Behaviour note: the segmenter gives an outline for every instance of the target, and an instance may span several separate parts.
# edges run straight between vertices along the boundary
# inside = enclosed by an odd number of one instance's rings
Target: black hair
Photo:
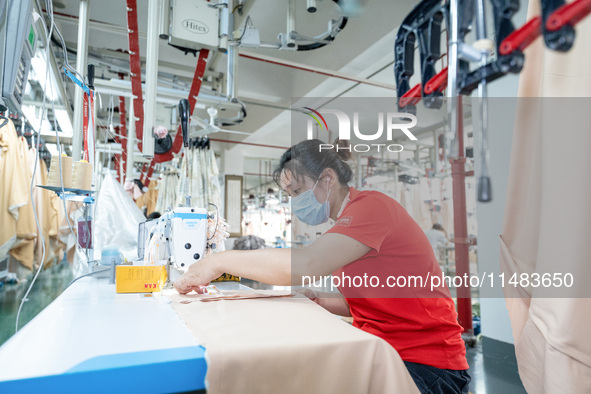
[[[444,230],[441,224],[437,223],[434,223],[432,229],[433,229],[441,231],[445,231]]]
[[[289,148],[281,157],[279,163],[273,171],[273,178],[276,183],[281,186],[280,180],[282,175],[285,170],[289,170],[296,177],[307,176],[313,179],[318,180],[325,169],[330,168],[335,172],[341,184],[346,185],[352,178],[353,173],[350,166],[345,162],[351,158],[350,146],[347,141],[337,139],[332,145],[333,149],[321,149],[322,145],[327,145],[323,141],[316,139],[305,140]]]

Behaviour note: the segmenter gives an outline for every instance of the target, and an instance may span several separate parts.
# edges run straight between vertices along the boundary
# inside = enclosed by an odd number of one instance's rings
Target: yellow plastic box
[[[167,279],[166,266],[137,266],[121,265],[116,267],[116,293],[149,293],[161,291]]]

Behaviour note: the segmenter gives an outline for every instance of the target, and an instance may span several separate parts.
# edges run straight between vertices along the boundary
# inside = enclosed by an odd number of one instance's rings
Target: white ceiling
[[[348,81],[240,57],[238,65],[237,96],[246,102],[248,115],[241,125],[226,128],[250,132],[250,136],[230,134],[217,134],[211,137],[229,140],[243,140],[253,143],[283,146],[291,146],[290,121],[290,111],[258,105],[254,102],[286,108],[290,106],[293,97],[395,97],[395,91]],[[395,84],[393,70],[393,47],[395,35],[402,20],[418,2],[406,0],[375,0],[367,3],[360,17],[350,18],[345,28],[330,45],[313,51],[297,52],[268,49],[240,49],[241,53],[270,56],[275,58],[336,71],[391,85]],[[125,0],[90,0],[90,27],[89,46],[91,51],[128,50]],[[255,26],[259,29],[262,41],[277,42],[277,34],[285,32],[287,0],[256,0],[249,13]],[[297,0],[296,31],[309,37],[326,31],[329,18],[339,19],[339,7],[329,0],[318,1],[318,13],[310,14],[305,11],[305,1]],[[196,59],[191,55],[187,55],[161,41],[159,49],[159,60],[167,63],[167,67],[160,67],[159,71],[174,74],[187,80],[191,78]],[[55,8],[56,22],[70,48],[75,49],[77,33],[78,0],[59,0],[67,6],[63,9]],[[244,155],[258,157],[277,157],[282,151],[269,148],[256,148],[250,145],[217,144],[216,148],[231,149]],[[140,36],[140,55],[145,56],[146,52],[147,8],[148,0],[138,0],[138,16]],[[442,111],[421,111],[419,127],[438,122],[442,119]],[[208,64],[210,70],[225,73],[227,55],[220,53]],[[106,72],[103,77],[111,78],[116,75]],[[119,27],[119,32],[107,31]]]

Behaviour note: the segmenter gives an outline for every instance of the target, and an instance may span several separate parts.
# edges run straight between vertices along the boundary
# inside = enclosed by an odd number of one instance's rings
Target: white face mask
[[[295,197],[291,197],[291,204],[293,212],[299,220],[306,224],[314,226],[327,222],[329,217],[330,209],[330,204],[328,200],[330,193],[329,189],[325,203],[320,203],[316,198],[313,192],[319,181],[317,181],[313,188],[306,191]]]

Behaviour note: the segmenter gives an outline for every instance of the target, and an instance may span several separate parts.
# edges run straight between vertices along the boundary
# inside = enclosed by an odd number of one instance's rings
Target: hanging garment
[[[35,221],[33,208],[30,197],[30,193],[27,193],[27,203],[19,208],[19,217],[17,223],[17,241],[10,251],[11,255],[22,264],[29,269],[33,269],[34,252],[36,239],[38,235]],[[20,165],[16,170],[20,178],[26,180],[29,184],[32,177],[32,173],[29,158],[29,147],[27,142],[23,137],[19,137],[18,144],[18,156]]]
[[[203,154],[202,150],[198,149],[193,149],[192,162],[192,170],[190,174],[191,178],[192,190],[191,188],[190,192],[192,199],[192,204],[197,207],[205,208],[205,195],[206,191],[205,176],[204,172],[206,171],[202,158]]]
[[[19,158],[19,141],[13,124],[11,120],[6,120],[0,130],[0,201],[0,259],[7,257],[9,250],[15,243],[17,239],[17,223],[19,215],[19,209],[27,204],[29,200],[29,189],[27,180],[19,175],[19,170],[24,164]]]
[[[506,275],[539,273],[559,271],[571,273],[583,282],[591,277],[589,258],[591,254],[591,220],[588,200],[591,193],[591,178],[588,170],[591,165],[589,150],[591,144],[589,100],[591,93],[591,55],[586,38],[591,36],[591,18],[587,18],[576,26],[576,39],[572,49],[565,53],[553,52],[544,48],[543,40],[539,39],[525,51],[526,62],[520,78],[517,119],[514,131],[503,230],[501,238],[501,268]],[[536,290],[525,289],[517,293],[505,288],[506,303],[510,315],[520,376],[526,390],[532,393],[591,393],[591,300],[588,295],[577,298],[536,298]],[[541,13],[539,2],[529,2],[528,19]],[[558,116],[557,108],[564,112]]]
[[[220,210],[222,207],[222,203],[221,188],[219,176],[219,170],[215,156],[214,152],[211,150],[207,150],[208,158],[208,167],[210,175],[208,185],[208,192],[209,202],[215,204]]]
[[[199,154],[200,163],[201,167],[202,191],[201,196],[201,207],[207,208],[207,204],[210,202],[208,196],[209,198],[209,184],[211,176],[207,158],[207,150],[201,150]]]
[[[64,245],[64,249],[66,252],[66,258],[71,265],[74,261],[74,257],[76,249],[76,239],[77,227],[76,222],[77,216],[76,214],[83,204],[78,202],[68,201],[66,203],[67,215],[63,214],[60,224],[59,234],[60,243]]]
[[[148,191],[140,196],[136,201],[136,204],[139,209],[143,211],[145,208],[146,216],[147,216],[156,211],[156,204],[158,197],[158,181],[152,179],[149,184]]]
[[[188,158],[184,154],[180,161],[179,177],[179,181],[177,184],[176,200],[172,208],[174,208],[185,204],[186,186],[189,181],[186,175],[187,164]]]
[[[158,197],[159,190],[158,189],[158,181],[156,180],[152,180],[154,181],[150,181],[149,189],[147,193],[145,194],[146,202],[146,209],[147,215],[149,215],[154,212],[156,211],[156,204]]]
[[[176,173],[172,174],[168,174],[162,175],[161,179],[157,186],[158,192],[158,196],[156,204],[155,211],[163,213],[167,210],[175,207],[176,201],[177,191],[179,179],[178,175]]]
[[[54,256],[61,260],[65,249],[65,245],[60,238],[60,229],[62,221],[65,215],[63,202],[59,196],[55,193],[49,193],[50,198],[49,211],[49,218],[50,222],[49,229],[50,247],[52,248]]]
[[[35,255],[34,259],[35,263],[41,262],[43,250],[41,238],[43,238],[45,245],[45,252],[44,267],[49,268],[56,257],[55,250],[51,247],[50,238],[50,234],[52,231],[52,222],[53,210],[51,204],[51,196],[54,192],[38,187],[34,187],[33,192],[33,197],[35,200],[35,206],[42,234],[38,234],[36,241]],[[47,166],[43,160],[39,160],[34,185],[47,185],[48,175]],[[58,233],[56,228],[55,233]],[[36,151],[34,154],[37,155]]]
[[[125,257],[129,260],[137,260],[138,224],[146,220],[143,214],[137,207],[132,199],[110,173],[107,173],[103,179],[102,187],[98,194],[94,216],[95,246],[95,250],[100,251],[105,247],[111,245],[117,245]]]

